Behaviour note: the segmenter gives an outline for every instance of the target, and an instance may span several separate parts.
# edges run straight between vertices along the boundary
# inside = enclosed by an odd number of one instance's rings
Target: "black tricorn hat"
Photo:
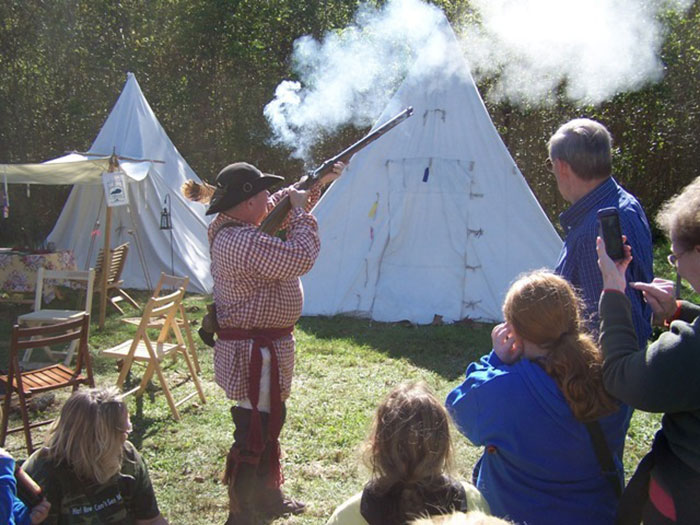
[[[264,174],[250,163],[238,162],[227,166],[220,171],[216,179],[216,188],[206,215],[223,212],[250,198],[284,179],[278,175]]]

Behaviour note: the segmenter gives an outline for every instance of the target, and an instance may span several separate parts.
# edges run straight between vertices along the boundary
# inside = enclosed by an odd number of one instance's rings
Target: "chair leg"
[[[152,360],[147,366],[146,370],[142,378],[139,388],[135,394],[138,398],[144,393],[148,383],[151,379],[154,373],[154,368]]]
[[[22,363],[26,363],[30,361],[31,357],[32,354],[34,349],[33,348],[30,348],[26,349],[22,358]]]
[[[200,384],[197,373],[190,357],[188,353],[186,347],[182,352],[186,362],[196,388],[199,397],[203,404],[207,402]]]
[[[199,363],[198,356],[195,345],[190,328],[189,323],[183,312],[182,313],[182,317],[185,335],[191,356],[194,362],[195,368],[197,373],[201,373],[201,368]]]
[[[70,366],[72,359],[79,342],[78,340],[72,340],[66,352],[66,356],[63,362],[64,366]]]
[[[119,289],[117,293],[118,293],[125,299],[134,307],[137,309],[141,309],[138,303],[122,289]]]
[[[10,382],[4,385],[6,389],[3,401],[2,414],[2,419],[0,431],[0,446],[4,447],[6,439],[8,425],[9,419],[9,415],[11,403],[12,390],[11,386],[11,379],[8,378]]]
[[[125,315],[125,314],[124,310],[120,307],[116,301],[114,301],[112,297],[108,297],[108,303],[112,305],[121,315]]]
[[[181,419],[178,411],[173,397],[169,389],[167,382],[160,366],[157,361],[153,363],[156,373],[158,376],[160,383],[165,395],[174,418],[177,422]]]
[[[123,386],[127,376],[130,370],[133,365],[134,359],[130,353],[123,361],[121,365],[120,372],[117,381],[116,386],[121,389]]]
[[[34,452],[31,436],[30,426],[27,407],[26,404],[26,398],[21,388],[19,388],[18,391],[20,410],[22,418],[26,443],[27,447],[28,455],[30,455]]]
[[[90,388],[95,388],[95,385],[92,364],[92,355],[91,355],[88,347],[85,352],[85,361],[84,365],[86,369],[87,380],[87,384],[88,384]]]

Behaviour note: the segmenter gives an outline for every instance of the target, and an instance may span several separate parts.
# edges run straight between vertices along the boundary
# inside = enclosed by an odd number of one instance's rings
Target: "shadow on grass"
[[[157,418],[149,417],[144,414],[144,395],[135,399],[136,409],[130,416],[133,428],[132,432],[129,436],[129,440],[137,449],[141,449],[144,440],[157,432],[160,428]],[[153,402],[154,394],[147,392],[146,395],[150,396],[150,401]]]
[[[350,340],[354,345],[370,347],[393,359],[405,359],[418,367],[432,371],[450,381],[460,378],[470,362],[489,352],[491,348],[490,333],[493,325],[466,321],[449,325],[433,326],[419,326],[401,323],[380,323],[373,321],[342,316],[332,317],[304,317],[296,325],[305,333],[322,340],[336,341],[339,346],[343,346],[343,340]]]
[[[153,411],[157,402],[157,397],[165,400],[163,388],[157,382],[149,381],[142,396],[133,395],[136,409],[129,413],[133,428],[129,440],[139,449],[146,439],[158,433],[166,422],[173,416],[166,405],[167,413],[164,420],[162,415],[156,417],[145,414],[149,410]],[[194,389],[194,384],[191,377],[187,375],[174,382],[169,382],[168,386],[173,395],[177,395],[182,387],[189,385]],[[127,392],[139,385],[141,381],[141,373],[132,375],[130,371],[124,384],[123,391]],[[192,402],[178,407],[179,414],[183,417],[194,410]],[[144,403],[146,398],[149,403]]]

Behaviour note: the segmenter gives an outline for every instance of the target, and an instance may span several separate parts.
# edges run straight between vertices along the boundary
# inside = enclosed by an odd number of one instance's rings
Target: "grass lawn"
[[[276,524],[323,524],[338,504],[361,488],[367,478],[367,472],[360,466],[359,451],[378,401],[396,384],[409,380],[425,380],[442,399],[461,379],[467,364],[490,350],[490,325],[474,323],[422,327],[375,323],[365,320],[338,318],[303,318],[296,327],[297,357],[292,395],[288,403],[288,418],[281,437],[286,492],[308,503],[308,511],[302,516],[277,519]],[[233,428],[229,411],[231,404],[213,381],[212,350],[200,343],[195,333],[202,369],[201,380],[208,402],[202,405],[196,397],[181,406],[182,421],[176,422],[171,418],[165,399],[156,384],[142,399],[128,398],[134,429],[131,439],[146,459],[162,512],[172,524],[201,524],[224,523],[227,513],[227,495],[219,480],[225,456],[231,444]],[[99,350],[127,339],[134,328],[120,323],[118,315],[111,313],[104,331],[99,332],[94,322],[90,342],[98,385],[114,384],[117,373],[115,362],[99,356]],[[660,420],[659,416],[636,412],[627,439],[625,461],[628,476],[649,447]],[[480,452],[455,431],[454,438],[458,473],[468,479]],[[23,309],[1,305],[0,310],[0,342],[0,367],[7,363],[9,325]],[[186,368],[182,360],[174,365],[167,363],[167,372],[177,400],[193,390],[192,381],[186,381]],[[191,319],[200,320],[208,297],[187,295],[186,305]],[[18,458],[26,457],[21,433],[8,437],[7,448]],[[46,412],[55,413],[60,407],[60,398]],[[42,428],[34,431],[36,443],[41,442]],[[668,252],[660,247],[657,261]],[[137,292],[136,297],[143,304],[146,296]],[[141,370],[136,370],[134,382]],[[15,413],[12,422],[19,420]]]

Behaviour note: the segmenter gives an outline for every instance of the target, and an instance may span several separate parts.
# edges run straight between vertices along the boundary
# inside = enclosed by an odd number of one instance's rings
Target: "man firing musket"
[[[201,329],[200,334],[207,343],[215,345],[214,358],[215,381],[236,404],[231,410],[235,427],[233,444],[227,456],[223,482],[228,485],[229,501],[228,525],[259,523],[258,519],[303,512],[305,504],[286,497],[280,489],[283,478],[281,473],[279,435],[286,416],[285,402],[290,393],[294,360],[293,328],[302,311],[303,297],[300,277],[311,269],[320,251],[320,244],[316,219],[308,212],[320,197],[323,188],[338,177],[353,154],[411,115],[413,108],[408,108],[352,146],[326,162],[306,178],[271,195],[267,189],[284,178],[263,173],[249,163],[239,162],[225,167],[217,176],[215,186],[201,185],[189,180],[181,189],[188,199],[210,203],[206,215],[218,214],[208,229],[211,257],[211,271],[214,282],[214,315],[209,318],[210,330],[218,337]],[[281,227],[287,228],[285,241],[273,234]]]

